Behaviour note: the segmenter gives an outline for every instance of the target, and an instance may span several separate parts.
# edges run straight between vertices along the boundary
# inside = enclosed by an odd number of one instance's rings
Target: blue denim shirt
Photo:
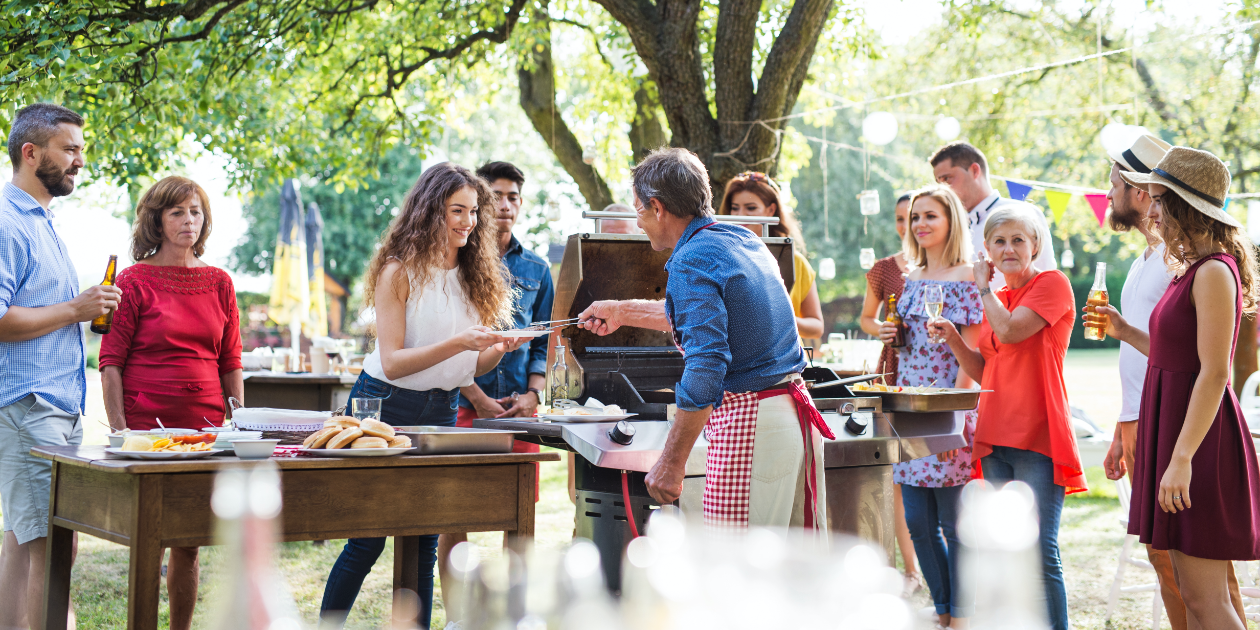
[[[674,329],[674,337],[686,357],[682,380],[675,388],[677,408],[692,411],[711,405],[719,407],[725,391],[736,392],[762,391],[780,382],[785,376],[802,371],[807,363],[798,336],[794,312],[777,263],[763,243],[750,231],[739,226],[719,224],[708,216],[695,218],[683,233],[666,264],[668,278],[665,303],[667,317]]]
[[[513,236],[507,252],[502,259],[511,274],[514,289],[519,292],[513,313],[514,327],[521,328],[532,322],[550,320],[554,296],[554,288],[549,264],[540,256],[525,248]],[[528,388],[528,375],[533,374],[546,374],[547,342],[549,335],[533,339],[529,344],[503,356],[497,367],[484,375],[475,378],[475,382],[489,397],[497,399],[509,396],[513,393],[524,394]],[[460,403],[462,407],[473,408],[467,397],[460,397]]]
[[[7,182],[0,191],[0,319],[12,306],[35,308],[53,305],[74,299],[79,294],[79,281],[66,247],[53,229],[52,216],[28,193]],[[0,342],[0,407],[9,405],[31,394],[38,394],[67,414],[80,414],[84,406],[86,393],[84,336],[81,324],[75,323],[31,340],[16,342]]]

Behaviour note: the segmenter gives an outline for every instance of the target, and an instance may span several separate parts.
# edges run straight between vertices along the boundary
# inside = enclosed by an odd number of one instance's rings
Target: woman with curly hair
[[[1128,324],[1113,307],[1095,307],[1108,318],[1107,333],[1146,354],[1149,358],[1140,408],[1128,532],[1156,549],[1168,551],[1192,627],[1244,629],[1228,595],[1229,562],[1260,560],[1260,468],[1247,423],[1230,385],[1232,356],[1241,325],[1256,312],[1257,266],[1253,246],[1239,222],[1223,210],[1231,179],[1228,169],[1214,154],[1185,147],[1172,147],[1150,173],[1121,172],[1122,179],[1149,192],[1152,200],[1146,218],[1166,245],[1165,260],[1175,277],[1150,316],[1148,333]],[[1098,315],[1086,312],[1085,320]]]
[[[407,196],[401,212],[385,234],[366,277],[366,304],[376,310],[377,348],[364,359],[364,369],[349,396],[382,399],[380,419],[389,424],[455,426],[460,388],[473,384],[473,378],[495,368],[503,355],[528,342],[528,338],[506,339],[493,331],[509,323],[513,306],[492,221],[478,221],[479,209],[495,207],[493,193],[484,181],[465,168],[445,162],[425,170]],[[384,548],[385,538],[349,539],[329,576],[321,606],[322,621],[335,626],[343,623],[365,579]],[[433,576],[438,535],[420,536],[419,596],[423,606],[419,622],[427,629],[432,611]]]

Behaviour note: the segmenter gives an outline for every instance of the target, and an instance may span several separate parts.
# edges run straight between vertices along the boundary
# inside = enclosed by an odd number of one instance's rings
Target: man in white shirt
[[[995,209],[1014,204],[1024,205],[1033,209],[1045,228],[1045,234],[1050,232],[1042,211],[1031,204],[1002,197],[989,183],[987,159],[980,150],[966,142],[959,141],[941,147],[930,159],[935,180],[950,187],[958,195],[967,211],[975,252],[986,252],[983,235],[985,221]],[[1033,265],[1042,271],[1057,269],[1052,243],[1045,243]],[[995,274],[989,286],[995,291],[1005,286],[1005,281],[1001,274]]]
[[[1109,225],[1115,232],[1140,231],[1148,246],[1132,263],[1121,293],[1120,310],[1128,322],[1144,331],[1148,331],[1150,316],[1173,278],[1164,261],[1164,245],[1157,234],[1153,234],[1145,218],[1152,199],[1144,190],[1130,185],[1120,177],[1121,170],[1149,173],[1171,146],[1152,135],[1142,135],[1126,150],[1108,152],[1113,162],[1110,174],[1111,187],[1107,196],[1110,202]],[[1108,479],[1118,480],[1134,468],[1139,413],[1147,367],[1147,356],[1122,341],[1119,358],[1122,404],[1111,447],[1103,461]],[[1186,609],[1177,586],[1168,552],[1147,546],[1148,557],[1158,576],[1164,606],[1173,630],[1185,630],[1187,626]],[[1236,578],[1231,566],[1228,578],[1231,598],[1240,616],[1244,616]]]

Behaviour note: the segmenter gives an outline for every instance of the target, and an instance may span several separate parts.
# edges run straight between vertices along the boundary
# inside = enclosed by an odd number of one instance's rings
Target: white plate
[[[541,415],[538,417],[554,422],[572,422],[576,423],[595,422],[615,422],[629,418],[638,414],[629,413],[631,414],[586,415],[567,415],[551,414]]]
[[[199,459],[214,455],[219,452],[213,449],[206,451],[183,452],[123,451],[122,449],[110,448],[106,448],[105,452],[109,454],[126,458],[144,460],[176,460]]]
[[[401,448],[367,448],[353,449],[349,448],[339,449],[314,449],[302,448],[301,452],[324,457],[378,457],[399,455],[412,450],[412,447],[403,447]]]
[[[537,331],[525,330],[507,330],[505,331],[496,331],[493,333],[503,337],[512,338],[535,338],[547,335],[551,332],[548,330]]]

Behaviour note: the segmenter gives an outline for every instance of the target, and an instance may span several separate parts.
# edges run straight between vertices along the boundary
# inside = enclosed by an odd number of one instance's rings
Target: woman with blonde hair
[[[727,183],[721,205],[718,210],[719,214],[738,216],[778,217],[779,224],[769,225],[763,235],[770,237],[787,237],[792,239],[793,245],[795,282],[789,294],[796,318],[799,337],[806,339],[821,339],[824,333],[822,309],[815,280],[816,275],[804,254],[804,242],[794,214],[782,205],[780,187],[765,173],[747,171],[737,175]],[[746,226],[758,234],[759,225],[751,224]]]
[[[1177,583],[1193,628],[1244,628],[1231,602],[1228,585],[1230,561],[1260,560],[1260,471],[1248,425],[1230,385],[1232,356],[1240,329],[1252,335],[1257,298],[1257,264],[1252,244],[1238,221],[1223,210],[1231,179],[1228,168],[1213,154],[1185,147],[1172,147],[1150,173],[1121,172],[1121,178],[1151,194],[1147,220],[1166,245],[1165,260],[1176,276],[1150,316],[1149,334],[1128,324],[1113,307],[1098,307],[1098,312],[1108,316],[1107,333],[1149,356],[1140,410],[1128,532],[1154,548],[1169,551]],[[1086,322],[1098,315],[1085,313]]]
[[[961,328],[963,337],[974,343],[984,314],[969,261],[972,248],[965,210],[956,194],[944,185],[933,185],[914,193],[910,201],[908,229],[902,246],[911,269],[897,307],[904,326],[906,345],[899,350],[897,386],[972,387],[975,382],[959,371],[958,361],[940,339],[929,336],[928,322],[942,318]],[[901,495],[910,534],[941,627],[963,628],[974,609],[965,589],[960,588],[959,563],[961,548],[956,527],[962,489],[972,476],[971,445],[976,415],[968,412],[963,433],[967,443],[962,448],[894,465],[894,483],[901,485]],[[883,321],[879,337],[888,345],[898,333],[898,325]]]
[[[225,395],[244,400],[239,315],[233,283],[227,273],[200,260],[213,226],[207,194],[195,181],[181,177],[165,177],[143,193],[138,203],[133,224],[131,256],[137,262],[117,274],[116,285],[124,292],[109,333],[102,336],[99,360],[106,411],[112,429],[156,430],[158,418],[166,428],[198,429],[210,424],[221,424],[226,414]],[[166,577],[170,606],[170,627],[177,630],[191,628],[199,581],[198,547],[172,547]]]
[[[382,399],[380,419],[389,424],[455,426],[460,388],[473,384],[473,378],[495,368],[503,355],[528,342],[528,338],[506,339],[492,330],[509,324],[513,307],[492,221],[479,221],[479,210],[495,208],[495,197],[487,183],[466,169],[448,162],[427,168],[407,195],[401,212],[384,235],[366,276],[365,303],[376,310],[377,348],[364,359],[364,370],[348,396],[352,399],[361,397]],[[343,624],[368,573],[383,550],[386,538],[349,539],[329,576],[321,606],[322,622],[337,626]],[[419,536],[419,596],[422,607],[419,623],[427,629],[431,620],[434,569],[438,536]]]

